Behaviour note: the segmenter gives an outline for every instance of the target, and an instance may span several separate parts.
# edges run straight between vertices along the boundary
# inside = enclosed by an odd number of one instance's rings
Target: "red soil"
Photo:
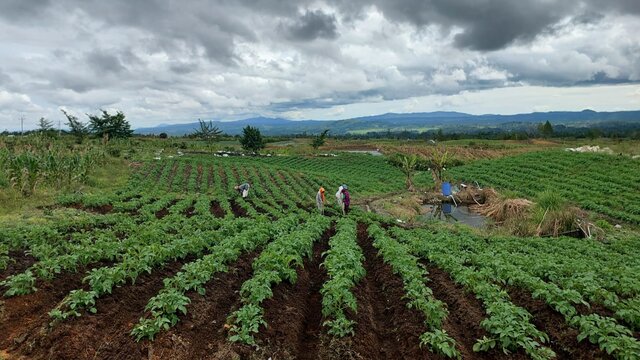
[[[224,218],[225,214],[225,212],[220,205],[219,201],[213,200],[210,205],[210,212],[217,218]]]
[[[447,273],[427,262],[426,267],[429,273],[428,277],[430,280],[427,284],[432,290],[436,299],[444,302],[447,306],[449,313],[443,325],[444,330],[455,339],[459,350],[464,359],[529,359],[523,352],[507,355],[500,350],[494,349],[488,352],[484,352],[478,353],[473,351],[473,346],[477,340],[485,336],[491,337],[479,324],[487,317],[481,301],[477,299],[471,294],[465,291],[463,286],[454,283]]]
[[[363,280],[354,290],[358,303],[358,309],[355,319],[357,323],[354,336],[351,343],[351,350],[356,352],[359,358],[370,359],[441,359],[443,358],[419,347],[419,336],[426,331],[423,314],[406,307],[406,301],[403,297],[405,293],[401,279],[392,273],[391,267],[383,263],[367,234],[367,228],[366,224],[358,223],[358,241],[365,255],[365,260],[364,264],[367,274]]]
[[[326,270],[320,266],[322,262],[322,253],[328,249],[328,239],[336,233],[333,226],[324,232],[320,240],[316,242],[311,258],[305,259],[303,267],[297,269],[297,280],[295,284],[285,282],[274,288],[274,296],[263,303],[265,310],[264,318],[268,325],[261,328],[258,338],[264,349],[259,354],[264,358],[278,358],[313,359],[319,351],[320,341],[322,330],[322,297],[319,291],[326,280]]]
[[[508,291],[513,303],[524,308],[533,315],[532,323],[540,330],[548,334],[551,342],[549,345],[555,351],[557,355],[556,359],[612,359],[612,357],[601,351],[597,346],[590,343],[586,339],[578,343],[577,338],[579,331],[569,326],[563,316],[554,310],[542,300],[538,299],[533,299],[530,293],[520,288],[510,287]]]
[[[194,293],[188,294],[192,301],[188,308],[188,312],[175,327],[164,333],[160,334],[154,342],[145,341],[142,345],[148,348],[148,359],[233,359],[232,354],[237,354],[232,350],[235,346],[228,343],[225,325],[227,316],[240,307],[239,290],[242,284],[252,276],[251,264],[259,252],[254,252],[242,255],[236,263],[226,273],[218,274],[205,286],[206,292],[204,296]]]
[[[12,275],[18,274],[23,272],[37,261],[33,256],[25,254],[24,251],[9,251],[8,256],[10,260],[9,260],[7,268],[0,272],[0,281],[1,281]]]

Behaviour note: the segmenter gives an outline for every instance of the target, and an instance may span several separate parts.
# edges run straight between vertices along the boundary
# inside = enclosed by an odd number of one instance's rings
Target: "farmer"
[[[335,195],[336,197],[338,208],[342,210],[344,212],[342,199],[343,193],[342,195],[343,185],[341,185]]]
[[[318,191],[316,197],[316,203],[320,213],[324,215],[325,192],[325,189],[321,186]]]
[[[342,200],[343,204],[343,215],[344,215],[348,214],[350,205],[350,195],[348,189],[346,185],[343,185],[343,192],[342,190],[343,198]]]
[[[242,196],[242,198],[246,198],[248,195],[250,184],[248,183],[243,183],[243,184],[235,186],[234,189],[238,191]]]

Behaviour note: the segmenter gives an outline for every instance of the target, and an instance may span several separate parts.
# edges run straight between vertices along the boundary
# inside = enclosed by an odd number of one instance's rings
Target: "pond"
[[[375,156],[381,156],[383,155],[380,151],[376,150],[346,150],[343,152],[356,153],[364,153],[369,154]]]
[[[425,220],[439,220],[454,223],[462,223],[473,227],[480,228],[484,227],[487,222],[487,217],[471,212],[468,206],[464,205],[456,206],[452,204],[444,203],[436,205],[427,204],[422,207],[428,212],[421,217]]]

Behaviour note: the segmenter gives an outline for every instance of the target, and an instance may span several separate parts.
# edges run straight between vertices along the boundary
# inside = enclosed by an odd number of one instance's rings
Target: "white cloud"
[[[282,2],[267,0],[261,2],[198,0],[180,3],[144,1],[83,2],[72,0],[12,7],[12,2],[0,2],[0,121],[3,127],[17,129],[21,113],[35,123],[40,116],[62,118],[58,108],[63,106],[80,114],[107,108],[123,110],[135,127],[158,123],[195,121],[196,117],[234,119],[247,115],[332,118],[360,116],[390,111],[475,110],[484,108],[501,113],[563,108],[597,108],[603,110],[638,107],[638,97],[628,83],[640,80],[640,23],[637,8],[620,0],[597,4],[596,0],[535,3],[514,6],[502,0],[489,0],[474,9],[478,16],[467,16],[471,10],[418,1],[352,0]],[[527,23],[505,22],[513,28],[492,30],[481,14],[497,9]],[[617,98],[602,92],[604,88],[583,85],[621,83],[607,88]],[[582,98],[562,89],[574,87]],[[496,37],[486,42],[479,34]],[[585,16],[590,11],[598,16]]]

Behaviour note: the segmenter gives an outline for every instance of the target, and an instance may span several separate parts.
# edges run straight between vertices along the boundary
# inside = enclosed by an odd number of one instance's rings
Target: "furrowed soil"
[[[65,321],[49,329],[45,328],[36,329],[35,333],[17,349],[20,354],[31,359],[140,359],[147,357],[147,351],[137,343],[130,334],[132,327],[144,313],[144,308],[150,298],[156,294],[163,286],[163,279],[175,275],[185,262],[179,261],[170,264],[149,274],[142,274],[133,285],[129,284],[115,288],[112,294],[99,298],[96,302],[97,314],[83,313],[81,317]]]
[[[196,186],[196,190],[197,192],[201,192],[204,187],[203,186],[203,166],[200,162],[197,166]]]
[[[577,338],[579,331],[569,326],[563,316],[554,310],[542,300],[533,298],[529,292],[519,288],[511,287],[507,289],[513,303],[524,308],[533,315],[531,322],[540,330],[549,335],[550,341],[549,345],[557,355],[556,359],[578,359],[582,360],[593,359],[614,359],[587,340],[578,343]]]
[[[176,161],[174,161],[170,172],[166,182],[167,187],[167,191],[168,189],[170,191],[176,175],[178,170],[178,162]]]
[[[421,349],[419,345],[419,336],[426,331],[423,314],[406,307],[406,301],[403,297],[405,293],[401,279],[392,273],[391,267],[383,263],[372,243],[372,239],[368,238],[367,227],[364,223],[358,223],[357,234],[359,244],[363,250],[365,257],[364,266],[366,270],[366,276],[354,290],[358,303],[358,310],[355,316],[355,336],[351,339],[350,350],[358,354],[350,357],[366,359],[443,359],[443,357],[432,353],[427,348]]]
[[[254,354],[244,353],[250,357],[280,359],[316,359],[319,352],[320,342],[322,331],[322,297],[319,290],[327,279],[326,271],[322,266],[322,253],[329,249],[328,241],[335,233],[335,228],[333,224],[315,244],[311,258],[306,258],[302,267],[297,269],[297,280],[295,284],[286,282],[274,287],[274,296],[264,302],[265,313],[264,318],[268,325],[261,328],[257,338],[263,349]]]
[[[214,184],[214,171],[217,171],[212,167],[214,166],[208,166],[207,169],[207,182],[206,180],[207,185],[207,189],[212,189]]]
[[[87,207],[80,203],[75,203],[67,206],[68,208],[72,208],[96,214],[100,214],[102,215],[110,213],[113,209],[113,207],[111,204],[107,204],[95,207]]]
[[[634,330],[635,326],[627,321],[623,319],[616,318],[615,312],[614,312],[600,304],[591,302],[588,307],[582,304],[575,304],[576,309],[580,315],[587,315],[596,314],[605,317],[613,318],[617,321],[623,325],[627,326],[632,332],[632,336],[639,340],[640,340],[640,331]]]
[[[86,275],[85,271],[91,268],[106,265],[106,263],[97,263],[85,268],[81,268],[75,273],[65,273],[59,274],[51,281],[37,281],[36,286],[38,290],[30,294],[8,298],[0,299],[0,348],[13,354],[17,348],[26,348],[28,344],[32,342],[42,328],[52,321],[48,313],[57,304],[72,290],[82,287],[82,278]]]
[[[206,292],[204,296],[194,293],[187,294],[192,301],[188,308],[188,312],[175,327],[166,332],[160,333],[154,342],[147,341],[141,342],[139,346],[148,350],[148,359],[156,360],[165,359],[233,359],[237,357],[237,353],[233,350],[234,346],[227,342],[226,317],[241,306],[239,292],[243,283],[252,276],[252,263],[260,251],[256,251],[241,256],[235,264],[229,267],[229,272],[219,274],[205,285]]]
[[[178,202],[177,198],[176,200],[172,200],[168,205],[155,213],[155,217],[158,219],[162,219],[163,218],[169,214],[169,208],[170,208]]]
[[[214,215],[217,218],[224,218],[225,214],[225,212],[218,201],[215,200],[210,203],[210,213]]]
[[[235,217],[248,217],[248,215],[246,209],[245,209],[239,205],[235,199],[230,199],[230,203],[232,211]]]
[[[183,185],[182,183],[183,186],[181,190],[185,192],[188,192],[189,190],[189,177],[192,170],[192,166],[189,164],[187,164],[184,169],[184,171],[182,175]]]
[[[427,262],[423,262],[428,272],[427,276],[430,281],[426,283],[432,290],[435,298],[445,303],[449,312],[443,324],[443,329],[456,341],[457,347],[464,359],[529,359],[523,352],[507,355],[497,349],[486,352],[473,352],[473,346],[477,340],[490,335],[479,325],[487,316],[481,301],[475,298],[471,293],[465,292],[464,287],[453,282],[449,275],[444,271]]]
[[[0,282],[10,276],[21,273],[24,271],[36,262],[36,259],[32,256],[24,253],[24,251],[10,251],[8,254],[9,260],[7,268],[0,272]]]

